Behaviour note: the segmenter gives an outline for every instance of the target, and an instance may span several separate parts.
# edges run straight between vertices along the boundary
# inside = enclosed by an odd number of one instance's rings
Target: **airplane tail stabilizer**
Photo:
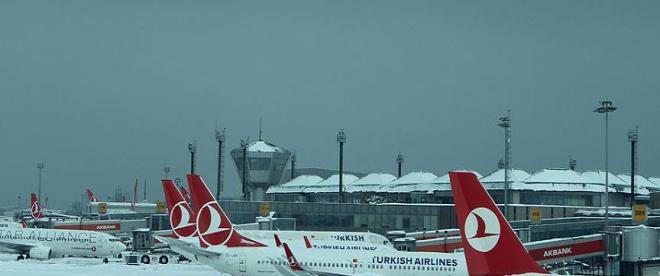
[[[460,233],[464,243],[465,254],[469,275],[508,275],[530,273],[548,273],[545,269],[541,268],[528,253],[494,202],[473,173],[465,172],[450,172],[449,174]]]

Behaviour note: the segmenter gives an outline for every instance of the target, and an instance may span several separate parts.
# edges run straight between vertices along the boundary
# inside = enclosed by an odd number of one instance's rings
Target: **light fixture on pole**
[[[398,172],[397,176],[399,179],[402,175],[402,163],[404,162],[404,158],[402,153],[398,153],[396,160],[396,161],[398,168]]]
[[[595,109],[594,112],[601,113],[605,113],[605,204],[605,226],[608,226],[609,220],[609,182],[608,159],[608,114],[617,110],[611,101],[602,101],[601,106]]]
[[[344,198],[343,177],[343,150],[344,144],[346,141],[346,137],[345,133],[343,129],[339,129],[341,130],[337,133],[337,142],[338,142],[340,146],[339,151],[339,192],[339,202],[342,203],[344,202]]]
[[[511,120],[510,111],[507,111],[507,115],[499,118],[500,122],[497,125],[505,129],[505,145],[504,168],[504,215],[508,220],[508,213],[509,215],[508,209],[509,195],[509,179],[510,161],[511,163],[510,156],[510,145],[511,141],[510,137],[511,133]]]
[[[196,141],[193,143],[189,143],[188,145],[188,149],[191,154],[191,174],[194,174],[195,172],[195,156],[197,149],[196,145]]]
[[[165,174],[165,179],[168,179],[169,174],[170,170],[170,167],[166,166],[163,169],[163,170]]]
[[[292,181],[295,177],[295,167],[297,155],[296,157],[296,151],[294,151],[291,157],[291,179]]]
[[[219,199],[220,197],[220,193],[223,192],[223,185],[222,181],[223,171],[223,165],[224,167],[223,159],[225,136],[226,129],[224,127],[222,131],[215,130],[215,136],[216,140],[218,143],[218,160],[217,177],[217,181],[216,198]]]
[[[240,146],[242,150],[243,155],[242,158],[242,196],[243,200],[248,200],[247,191],[246,193],[247,179],[247,156],[248,140],[246,139],[241,139],[240,142]]]
[[[635,203],[635,177],[637,174],[637,152],[638,144],[637,144],[639,136],[638,131],[638,127],[633,128],[635,129],[629,131],[628,135],[628,139],[631,144],[631,172],[630,176],[631,180],[631,184],[630,203],[632,208]]]

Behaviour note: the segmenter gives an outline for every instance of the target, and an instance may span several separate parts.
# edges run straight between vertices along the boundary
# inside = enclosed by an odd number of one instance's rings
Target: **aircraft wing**
[[[10,241],[3,240],[1,241],[0,242],[0,247],[2,247],[20,252],[28,252],[34,247],[36,247],[40,245],[29,243],[25,243]]]
[[[158,236],[153,236],[158,240],[168,245],[174,250],[180,250],[185,252],[191,255],[199,256],[212,257],[217,257],[222,255],[222,253],[204,249],[198,247],[193,245],[174,238]]]

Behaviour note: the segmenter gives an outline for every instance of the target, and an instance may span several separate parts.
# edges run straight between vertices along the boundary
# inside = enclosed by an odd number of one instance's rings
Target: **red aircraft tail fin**
[[[88,198],[89,202],[98,202],[98,200],[96,196],[94,195],[90,189],[86,189],[86,191]]]
[[[286,242],[283,244],[285,252],[290,268],[294,271],[303,271],[303,269],[299,264],[292,252]]]
[[[276,234],[274,234],[274,236],[276,247],[281,247],[282,245],[282,243],[278,235]]]
[[[313,248],[313,247],[310,241],[307,237],[306,235],[303,236],[304,238],[306,248],[310,249]]]
[[[32,218],[36,219],[43,218],[43,213],[41,212],[41,208],[39,204],[39,199],[38,199],[36,194],[32,193],[31,196],[31,214]]]
[[[473,173],[465,172],[450,172],[449,174],[460,233],[464,243],[465,254],[469,275],[508,275],[530,273],[548,273],[545,269],[541,268],[528,253],[494,202]]]
[[[180,192],[183,197],[186,201],[191,202],[191,196],[189,192],[182,186],[180,186],[179,189]]]
[[[222,245],[229,247],[265,247],[266,245],[245,237],[240,234],[235,228],[206,185],[200,176],[195,174],[187,175],[190,190],[192,197],[193,208],[195,211],[197,230],[199,234],[200,244],[203,247]]]
[[[168,179],[163,179],[162,183],[169,215],[169,217],[173,233],[177,238],[197,236],[195,218],[194,213],[177,189],[173,181]]]

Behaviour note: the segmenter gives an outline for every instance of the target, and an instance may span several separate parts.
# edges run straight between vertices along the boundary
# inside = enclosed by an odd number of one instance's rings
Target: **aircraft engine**
[[[46,260],[50,259],[51,255],[51,249],[47,247],[41,246],[37,246],[39,247],[34,247],[30,249],[29,254],[30,258],[38,260]]]

